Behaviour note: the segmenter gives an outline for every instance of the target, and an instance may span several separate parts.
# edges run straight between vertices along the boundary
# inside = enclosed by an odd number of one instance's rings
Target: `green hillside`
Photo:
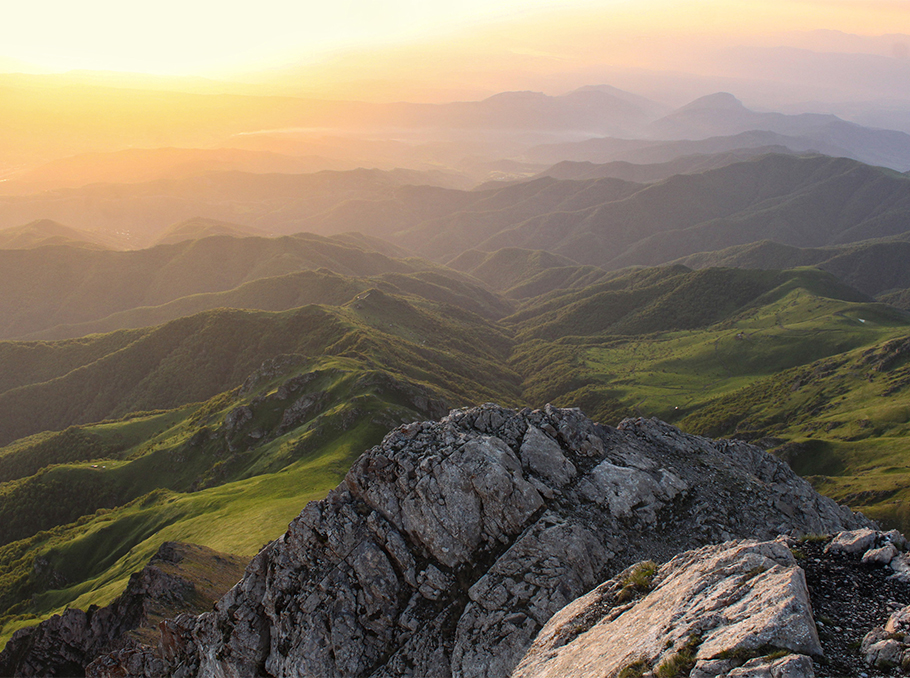
[[[807,477],[819,491],[905,532],[910,526],[910,407],[907,390],[910,383],[910,342],[906,328],[897,338],[794,367],[710,401],[680,421],[687,429],[709,435],[733,435],[747,439],[766,438],[797,472]]]
[[[502,317],[513,310],[508,303],[467,278],[454,272],[431,266],[428,270],[405,273],[389,273],[377,276],[359,278],[340,276],[327,269],[300,272],[254,280],[222,292],[191,294],[157,306],[142,306],[114,313],[97,320],[51,327],[22,337],[27,340],[53,340],[84,337],[91,334],[112,332],[119,329],[148,327],[214,309],[229,308],[248,310],[283,311],[309,304],[340,305],[372,286],[392,294],[409,294],[441,303],[451,304],[490,319]]]
[[[482,273],[514,295],[512,302],[484,288],[481,279],[440,267],[354,278],[321,269],[256,280],[214,296],[234,305],[247,298],[282,305],[309,298],[322,302],[276,311],[215,308],[157,325],[58,341],[0,342],[0,560],[0,619],[3,636],[69,606],[109,603],[164,540],[186,541],[249,557],[281,532],[307,500],[321,497],[339,482],[353,459],[399,423],[442,416],[450,407],[480,403],[576,406],[609,425],[628,415],[657,416],[698,433],[744,437],[774,448],[820,489],[893,525],[910,527],[910,499],[900,488],[910,477],[906,447],[909,314],[877,302],[818,269],[754,270],[671,266],[599,273],[538,252],[513,250],[462,259],[465,269]]]
[[[397,369],[410,378],[435,384],[454,400],[466,402],[517,393],[517,377],[501,366],[511,345],[501,330],[472,313],[430,301],[409,301],[373,288],[344,306],[307,306],[279,313],[219,309],[176,320],[161,326],[53,343],[0,342],[0,372],[11,375],[0,395],[0,445],[44,430],[59,430],[71,425],[121,417],[130,412],[167,409],[207,399],[238,385],[265,360],[280,354],[361,356],[388,369]]]
[[[341,275],[368,276],[391,272],[409,272],[427,267],[416,262],[409,263],[328,238],[302,234],[283,238],[237,238],[221,236],[134,251],[96,251],[70,247],[43,248],[39,250],[0,250],[0,338],[20,337],[60,325],[99,320],[112,314],[139,307],[161,305],[185,296],[230,290],[246,282],[306,270],[325,268]]]

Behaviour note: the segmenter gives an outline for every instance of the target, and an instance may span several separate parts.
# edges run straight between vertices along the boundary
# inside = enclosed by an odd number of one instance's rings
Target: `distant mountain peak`
[[[526,101],[529,100],[544,100],[552,98],[541,92],[526,90],[521,91],[511,91],[501,92],[491,96],[483,101],[512,100]]]
[[[746,108],[741,101],[732,94],[727,92],[720,92],[701,97],[693,101],[679,109],[681,111],[687,111],[709,109],[741,110]]]

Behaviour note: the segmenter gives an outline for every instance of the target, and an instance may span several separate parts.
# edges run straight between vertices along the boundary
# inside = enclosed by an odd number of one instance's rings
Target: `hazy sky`
[[[449,37],[496,29],[486,39],[513,42],[512,51],[534,52],[535,45],[552,57],[579,61],[604,58],[597,45],[580,45],[576,54],[571,37],[560,42],[559,35],[573,36],[573,26],[601,30],[603,36],[693,35],[724,36],[727,40],[764,32],[825,28],[863,34],[910,32],[910,2],[906,0],[640,0],[494,0],[331,0],[259,0],[255,2],[230,0],[30,0],[26,2],[3,2],[0,17],[0,57],[54,70],[89,69],[189,75],[317,61],[340,52],[421,42],[444,43]]]

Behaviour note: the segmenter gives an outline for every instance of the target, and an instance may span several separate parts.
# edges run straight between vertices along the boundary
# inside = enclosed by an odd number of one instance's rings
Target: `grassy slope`
[[[0,387],[0,445],[45,430],[58,430],[70,425],[120,417],[130,412],[170,408],[202,400],[240,384],[264,360],[282,353],[364,355],[380,364],[396,367],[406,366],[410,377],[435,383],[458,399],[472,393],[489,397],[515,388],[504,384],[516,380],[500,367],[510,344],[495,326],[468,311],[411,295],[411,301],[376,289],[346,306],[307,306],[279,313],[219,309],[172,321],[161,326],[53,343],[0,342],[0,373],[8,375]],[[445,288],[446,280],[394,275],[391,280],[420,292],[457,301],[471,290]],[[477,376],[484,374],[491,388],[481,385]]]
[[[626,308],[615,302],[613,321],[591,326],[588,304],[598,298],[569,292],[561,296],[578,300],[560,306],[559,296],[526,307],[513,316],[519,339],[526,338],[513,354],[512,365],[525,375],[524,397],[583,407],[589,415],[611,423],[630,415],[657,416],[698,434],[764,440],[826,494],[904,530],[910,526],[910,464],[910,401],[906,400],[910,383],[910,315],[885,305],[867,302],[826,274],[811,270],[778,273],[750,271],[712,271],[709,277],[727,276],[727,286],[760,293],[740,300],[740,307],[721,308],[690,273],[672,268],[647,281],[644,271],[612,281],[614,294],[640,297]],[[666,330],[653,331],[653,309],[661,309]],[[667,279],[673,282],[672,292],[660,293]],[[666,311],[688,308],[688,318]],[[637,289],[635,275],[651,284]],[[608,318],[603,307],[596,314]]]
[[[238,377],[201,397],[186,395],[159,411],[22,438],[0,450],[0,608],[5,609],[3,635],[66,606],[109,602],[163,540],[183,540],[247,556],[280,533],[307,500],[318,498],[341,479],[352,459],[400,421],[437,416],[448,406],[489,400],[582,406],[589,415],[608,422],[633,413],[657,415],[699,432],[780,438],[781,453],[825,491],[896,523],[906,520],[910,498],[891,491],[910,477],[902,458],[909,407],[901,403],[906,376],[902,345],[910,321],[894,309],[873,303],[820,271],[692,271],[680,266],[631,271],[587,288],[554,290],[529,300],[499,326],[465,310],[417,295],[423,280],[407,275],[415,295],[403,297],[373,288],[342,306],[313,306],[277,314],[219,311],[181,320],[194,328],[160,363],[169,369],[149,371],[144,397],[180,383],[180,373],[222,373],[210,346],[223,344]],[[58,363],[65,374],[102,370],[87,391],[99,399],[123,400],[123,388],[105,391],[118,374],[105,371],[107,355],[122,356],[166,326],[62,342],[0,345],[0,359],[24,360],[22,373],[6,383],[47,378],[50,364]],[[59,499],[51,506],[41,500],[51,491]],[[817,409],[823,401],[836,403],[836,410]]]
[[[258,279],[323,268],[344,276],[370,276],[393,272],[407,273],[427,266],[392,258],[332,239],[306,234],[281,238],[236,238],[221,236],[134,251],[100,251],[69,247],[56,247],[27,250],[0,250],[0,338],[21,337],[60,325],[96,321],[115,313],[146,306],[159,306],[190,295],[223,292]]]
[[[726,266],[757,269],[784,269],[802,266],[816,266],[831,273],[847,284],[870,295],[878,295],[886,291],[910,289],[910,270],[904,265],[910,256],[910,244],[904,235],[897,238],[883,239],[825,248],[802,248],[783,245],[768,240],[713,252],[703,252],[680,259],[678,263],[695,268]]]
[[[400,422],[441,416],[447,409],[446,396],[461,402],[491,398],[508,400],[515,395],[488,392],[486,383],[473,395],[465,375],[448,374],[462,396],[417,382],[424,369],[417,358],[401,372],[377,368],[370,358],[290,356],[267,362],[241,387],[202,404],[32,437],[0,450],[0,468],[7,480],[0,495],[0,511],[4,525],[0,539],[0,605],[6,612],[3,636],[30,621],[48,616],[66,605],[105,604],[121,590],[129,574],[144,563],[164,540],[182,540],[248,556],[279,534],[307,500],[318,498],[340,481],[353,459]],[[394,317],[393,332],[418,336],[432,329],[423,315],[398,308],[389,316],[390,300],[375,292],[359,308],[349,311],[364,323],[387,324]],[[454,356],[462,339],[450,337],[447,351]],[[37,464],[48,464],[29,476]],[[45,502],[51,492],[56,502]],[[482,342],[474,335],[471,346]]]

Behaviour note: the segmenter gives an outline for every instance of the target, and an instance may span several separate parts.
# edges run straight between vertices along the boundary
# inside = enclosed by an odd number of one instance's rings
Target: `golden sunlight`
[[[342,0],[333,3],[267,0],[257,3],[202,0],[161,0],[155,3],[127,3],[116,0],[35,0],[6,7],[0,33],[0,65],[5,60],[61,71],[80,69],[183,75],[246,70],[317,61],[333,53],[419,42],[473,31],[482,26],[512,27],[515,36],[525,31],[530,35],[551,33],[548,40],[559,40],[555,33],[572,34],[572,27],[610,32],[633,31],[637,34],[725,34],[728,38],[765,31],[816,29],[820,28],[865,33],[910,31],[910,15],[903,0],[639,0],[564,1],[540,0],[464,0],[458,3],[405,0]],[[517,50],[534,50],[533,46],[521,45]]]

